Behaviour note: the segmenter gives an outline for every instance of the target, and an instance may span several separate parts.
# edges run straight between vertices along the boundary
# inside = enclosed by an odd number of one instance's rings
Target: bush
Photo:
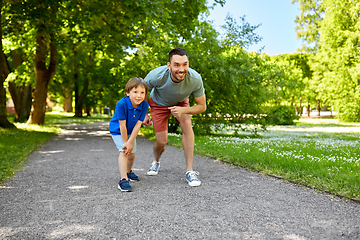
[[[276,125],[295,125],[294,120],[300,119],[299,118],[299,116],[295,114],[295,110],[293,107],[287,106],[280,105],[272,107],[267,111],[267,119],[269,122],[269,124]]]

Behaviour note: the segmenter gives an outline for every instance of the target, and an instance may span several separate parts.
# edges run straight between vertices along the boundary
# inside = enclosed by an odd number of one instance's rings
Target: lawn
[[[360,201],[360,124],[343,124],[331,119],[301,119],[293,126],[277,126],[268,128],[268,131],[262,132],[257,136],[245,134],[239,136],[223,135],[196,136],[195,145],[195,153],[201,155],[229,162],[248,169],[298,183],[337,195]],[[181,134],[170,134],[168,144],[181,147]],[[154,138],[151,131],[144,129],[143,133],[150,138]]]

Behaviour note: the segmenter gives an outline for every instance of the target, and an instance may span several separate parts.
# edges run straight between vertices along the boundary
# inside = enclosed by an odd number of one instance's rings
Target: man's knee
[[[156,144],[160,147],[165,147],[167,143],[167,132],[162,132],[160,133],[156,133]]]
[[[167,143],[167,139],[156,139],[156,142],[159,147],[165,147]]]
[[[192,126],[191,115],[185,114],[187,115],[183,115],[180,119],[180,125],[183,131],[190,130],[190,131],[192,130]]]

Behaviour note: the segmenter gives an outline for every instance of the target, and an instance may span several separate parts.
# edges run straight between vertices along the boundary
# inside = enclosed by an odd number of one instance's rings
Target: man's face
[[[185,55],[182,56],[178,55],[173,55],[170,61],[172,61],[167,63],[168,68],[169,68],[172,81],[177,83],[183,81],[185,77],[188,72],[189,64],[188,57]]]

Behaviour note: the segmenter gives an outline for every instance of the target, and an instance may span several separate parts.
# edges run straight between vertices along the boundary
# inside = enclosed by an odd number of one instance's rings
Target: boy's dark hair
[[[140,85],[144,87],[145,89],[145,101],[147,101],[148,97],[148,87],[146,83],[143,78],[137,77],[132,77],[127,83],[125,87],[125,92],[128,93],[132,90],[131,89],[138,87]]]
[[[169,53],[169,62],[171,62],[171,59],[173,55],[178,55],[182,56],[186,55],[189,59],[188,54],[185,49],[181,48],[174,48],[176,49],[172,49]]]

